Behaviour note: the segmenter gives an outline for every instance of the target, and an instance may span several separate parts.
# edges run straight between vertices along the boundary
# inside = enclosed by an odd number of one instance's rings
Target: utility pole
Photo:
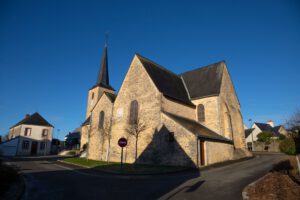
[[[250,134],[251,134],[251,141],[252,139],[251,144],[251,150],[254,151],[254,144],[253,139],[253,135],[252,130]],[[250,131],[251,129],[252,119],[251,118],[248,120],[250,125]]]

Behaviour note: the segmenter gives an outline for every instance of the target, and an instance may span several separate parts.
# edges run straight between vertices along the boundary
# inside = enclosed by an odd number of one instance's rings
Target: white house
[[[31,115],[26,115],[25,118],[10,128],[8,139],[7,141],[0,143],[0,153],[4,156],[28,155],[47,155],[50,153],[52,137],[53,130],[53,126],[38,113],[37,112]]]
[[[246,144],[248,144],[252,143],[252,139],[253,141],[257,141],[257,135],[262,132],[271,132],[276,139],[277,136],[278,138],[280,134],[285,135],[287,135],[287,132],[283,125],[274,126],[274,124],[272,120],[270,120],[266,123],[262,123],[254,122],[250,129],[246,129],[245,132]]]

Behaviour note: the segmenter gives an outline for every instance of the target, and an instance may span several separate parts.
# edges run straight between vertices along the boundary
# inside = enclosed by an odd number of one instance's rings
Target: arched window
[[[197,107],[197,113],[198,121],[200,122],[204,122],[205,120],[205,109],[203,104],[199,104]]]
[[[92,92],[91,98],[93,101],[94,97],[94,92]]]
[[[135,100],[130,103],[129,119],[129,124],[136,124],[138,119],[138,108],[139,110],[138,102]]]
[[[101,130],[104,126],[104,119],[105,115],[104,111],[101,111],[99,115],[99,128],[101,128]]]

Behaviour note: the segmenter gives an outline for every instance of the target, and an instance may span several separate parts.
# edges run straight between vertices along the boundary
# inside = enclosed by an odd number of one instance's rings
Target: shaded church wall
[[[191,133],[164,114],[162,114],[162,123],[164,128],[161,129],[163,130],[161,134],[168,135],[168,131],[174,134],[174,143],[163,140],[161,141],[166,143],[168,144],[160,144],[162,149],[166,151],[169,149],[170,153],[163,153],[161,154],[162,158],[161,159],[163,163],[173,165],[187,166],[191,166],[193,167],[197,166],[197,137],[192,133]],[[165,145],[164,147],[161,145]]]
[[[218,133],[221,133],[220,124],[219,112],[218,101],[218,97],[216,96],[212,97],[208,97],[195,100],[192,101],[196,106],[200,104],[204,105],[205,113],[205,121],[203,122],[201,122],[209,128]],[[194,111],[195,112],[195,116],[194,120],[198,121],[197,110],[196,108]]]
[[[139,156],[136,162],[138,163],[145,164],[167,165],[176,166],[185,166],[196,167],[195,163],[191,160],[191,158],[187,155],[185,151],[178,142],[177,140],[181,140],[178,137],[179,134],[174,134],[176,135],[174,138],[170,136],[170,130],[169,130],[164,126],[162,126],[162,128],[154,133],[152,140],[149,144]]]
[[[163,96],[162,97],[162,110],[177,115],[190,119],[192,119],[194,120],[196,115],[195,112],[195,107],[191,107],[167,98]]]
[[[110,120],[112,113],[112,103],[108,98],[106,95],[102,95],[101,99],[99,101],[96,105],[92,112],[92,117],[90,135],[90,142],[88,148],[89,148],[88,152],[88,156],[90,159],[97,160],[106,160],[107,149],[108,139],[108,132],[110,124]],[[99,127],[100,117],[100,112],[104,110],[104,118],[103,129]]]
[[[225,143],[216,142],[210,141],[205,141],[206,162],[208,165],[224,161],[234,159],[234,150],[233,145]]]
[[[161,93],[157,89],[145,70],[138,58],[135,56],[126,75],[119,92],[114,104],[113,119],[110,158],[111,161],[120,161],[121,148],[117,144],[119,138],[124,137],[128,139],[128,144],[124,151],[124,157],[125,161],[130,163],[135,162],[135,138],[129,135],[126,130],[129,125],[129,114],[130,104],[133,100],[137,100],[139,109],[138,114],[139,120],[146,125],[146,130],[141,133],[138,144],[138,156],[149,145],[156,129],[160,123],[161,99]]]

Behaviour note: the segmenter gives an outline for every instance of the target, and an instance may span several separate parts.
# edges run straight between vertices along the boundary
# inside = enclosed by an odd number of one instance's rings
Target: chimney
[[[25,117],[25,119],[30,117],[30,114],[26,114]]]
[[[274,122],[272,120],[268,120],[267,123],[268,124],[272,127],[274,127]]]

